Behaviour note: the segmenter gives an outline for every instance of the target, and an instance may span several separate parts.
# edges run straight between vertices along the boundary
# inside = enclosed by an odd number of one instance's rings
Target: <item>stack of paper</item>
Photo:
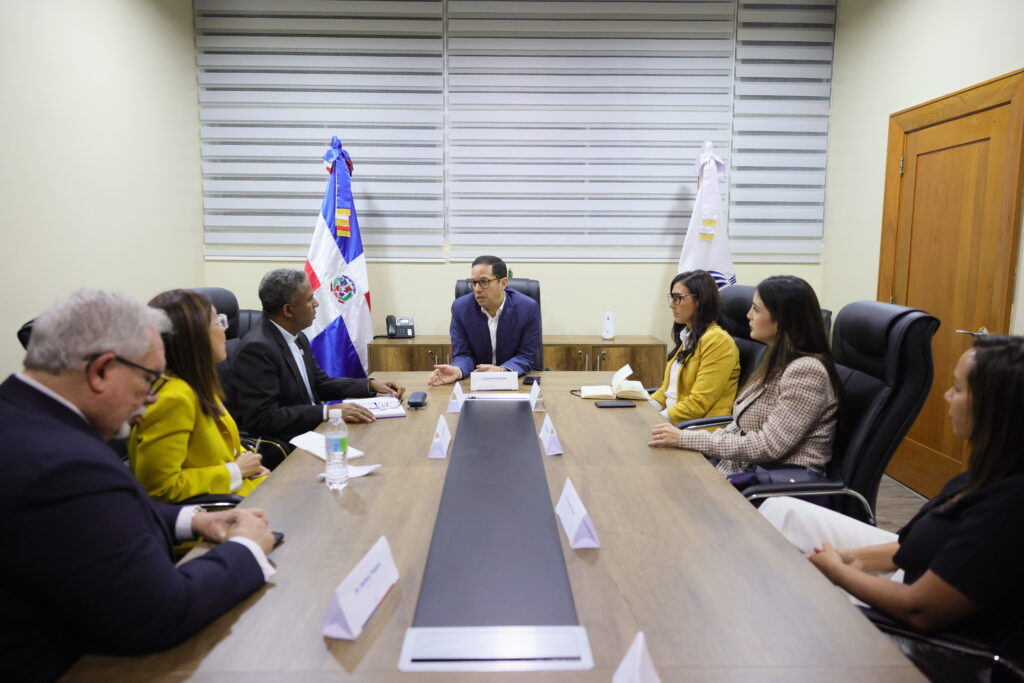
[[[379,397],[367,398],[345,399],[343,403],[352,403],[360,405],[371,411],[375,417],[379,418],[400,417],[406,416],[406,412],[399,399],[391,396],[377,396]]]

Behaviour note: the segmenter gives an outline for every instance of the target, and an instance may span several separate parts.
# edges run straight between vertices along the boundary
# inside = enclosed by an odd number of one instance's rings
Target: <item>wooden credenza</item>
[[[665,343],[653,336],[620,336],[607,341],[596,335],[544,335],[543,342],[545,367],[557,371],[606,371],[610,374],[627,363],[633,368],[632,378],[640,381],[646,386],[660,386],[664,372],[667,350]],[[369,346],[369,364],[371,373],[382,373],[412,371],[430,371],[435,364],[451,363],[451,339],[446,335],[422,335],[411,339],[374,339]]]

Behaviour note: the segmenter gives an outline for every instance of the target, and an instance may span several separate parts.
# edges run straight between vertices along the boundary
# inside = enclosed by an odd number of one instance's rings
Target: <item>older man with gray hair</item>
[[[286,442],[295,436],[315,428],[327,418],[327,407],[321,401],[374,396],[378,394],[400,397],[405,389],[395,381],[387,380],[330,377],[325,373],[314,358],[309,342],[302,331],[312,325],[318,304],[305,272],[293,269],[277,269],[265,274],[258,290],[265,317],[242,340],[231,363],[234,388],[233,414],[243,429],[264,438],[271,437]],[[346,422],[373,422],[374,415],[359,404],[345,403],[341,407]]]
[[[163,381],[164,353],[160,333],[170,327],[164,314],[113,291],[78,290],[36,318],[23,370],[0,384],[0,426],[6,447],[0,452],[0,519],[4,520],[8,546],[17,550],[0,567],[0,669],[12,680],[50,680],[56,678],[84,652],[135,654],[165,649],[187,638],[262,585],[274,571],[266,558],[274,541],[261,510],[212,513],[152,501],[105,441],[125,431],[129,418],[152,402]],[[199,536],[222,544],[198,558],[176,567],[172,545]]]

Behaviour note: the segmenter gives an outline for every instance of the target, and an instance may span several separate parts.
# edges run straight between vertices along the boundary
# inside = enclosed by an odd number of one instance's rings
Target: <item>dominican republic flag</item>
[[[323,158],[330,176],[305,266],[305,270],[319,305],[314,322],[305,332],[310,339],[314,355],[321,367],[331,376],[359,378],[367,377],[367,345],[373,337],[370,310],[370,295],[366,263],[351,188],[352,163],[349,154],[342,149],[341,141],[335,136]]]
[[[704,270],[712,276],[720,289],[736,283],[735,270],[731,256],[727,227],[721,213],[720,182],[725,180],[725,165],[713,150],[713,144],[706,140],[695,162],[695,169],[698,179],[698,188],[693,210],[678,262],[678,273],[697,269]]]

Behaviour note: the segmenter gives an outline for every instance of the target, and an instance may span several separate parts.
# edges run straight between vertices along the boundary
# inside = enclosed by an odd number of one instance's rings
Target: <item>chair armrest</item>
[[[183,505],[190,505],[211,506],[219,509],[237,506],[244,500],[243,496],[227,493],[229,494],[203,494],[192,497],[180,502]]]
[[[820,494],[842,493],[846,487],[844,483],[833,481],[818,481],[816,482],[755,484],[742,489],[744,496],[748,497],[759,494],[763,497],[767,495],[787,495],[794,496]]]
[[[705,428],[711,426],[724,426],[732,423],[732,415],[728,416],[708,417],[681,421],[675,425],[677,428],[686,430],[699,429]]]

